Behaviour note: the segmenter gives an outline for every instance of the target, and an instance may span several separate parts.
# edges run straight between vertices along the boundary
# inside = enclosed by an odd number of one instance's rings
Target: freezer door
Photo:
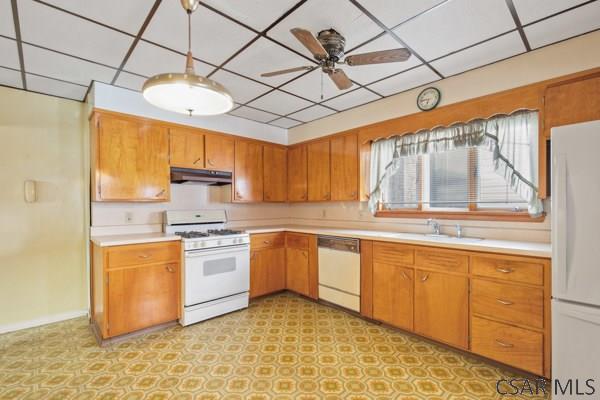
[[[600,291],[597,286],[600,281],[600,193],[600,168],[598,167],[600,147],[600,121],[558,127],[552,130],[552,211],[552,246],[553,252],[552,275],[552,297],[592,305],[600,305]]]
[[[600,347],[597,342],[600,337],[600,308],[585,306],[553,300],[552,305],[552,369],[553,399],[571,399],[594,398],[600,393]],[[595,390],[595,396],[587,396],[577,395],[576,392],[590,392],[589,383]],[[594,379],[593,383],[588,381]]]

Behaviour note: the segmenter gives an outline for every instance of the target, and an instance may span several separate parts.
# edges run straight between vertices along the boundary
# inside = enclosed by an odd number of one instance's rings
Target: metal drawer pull
[[[171,273],[175,272],[174,271],[173,267],[169,266],[166,266],[167,271]]]
[[[408,280],[410,280],[410,279],[407,274],[403,271],[401,273],[404,278]]]
[[[163,189],[154,196],[157,197],[158,197],[164,194],[165,193],[165,189]]]
[[[498,339],[495,339],[495,342],[500,346],[506,348],[510,348],[514,347],[514,345],[509,343],[504,342]]]
[[[140,258],[145,259],[146,259],[150,257],[149,255],[145,254],[141,254],[137,256]]]
[[[193,162],[193,164],[197,164],[198,162],[202,160],[202,157],[201,157],[197,159]]]
[[[207,160],[207,161],[209,165],[214,166],[214,164],[212,160],[210,159]]]
[[[514,270],[512,268],[504,267],[497,267],[496,270],[498,272],[508,274],[508,273],[512,273]]]
[[[421,276],[421,282],[423,282],[427,281],[428,277],[429,279],[429,274],[425,274],[422,278]]]
[[[504,305],[511,305],[515,304],[513,302],[501,299],[496,299],[497,302]]]
[[[267,240],[263,241],[263,243],[267,245],[271,244],[271,242]]]

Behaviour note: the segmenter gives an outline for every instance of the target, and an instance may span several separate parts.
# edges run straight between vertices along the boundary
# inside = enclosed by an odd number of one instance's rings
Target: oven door
[[[184,302],[186,307],[249,291],[249,245],[243,245],[224,248],[190,251],[185,251],[185,273],[184,280],[185,294]]]

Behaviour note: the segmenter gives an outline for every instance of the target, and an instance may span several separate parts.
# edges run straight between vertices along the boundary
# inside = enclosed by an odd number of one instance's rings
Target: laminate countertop
[[[159,232],[155,233],[131,234],[105,235],[92,236],[91,241],[98,246],[103,247],[125,245],[148,243],[170,241],[177,241],[181,240],[181,237],[177,235]]]
[[[552,256],[550,244],[533,242],[486,239],[446,237],[437,238],[425,236],[423,234],[351,229],[325,228],[310,226],[303,226],[292,225],[284,226],[238,227],[245,230],[249,233],[254,234],[287,231],[292,232],[343,237],[392,242],[466,250],[548,258]]]

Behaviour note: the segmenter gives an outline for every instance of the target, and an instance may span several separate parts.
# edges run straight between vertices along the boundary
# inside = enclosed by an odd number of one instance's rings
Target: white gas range
[[[225,210],[194,210],[190,211],[165,211],[164,232],[182,236],[184,265],[182,276],[182,302],[183,308],[180,323],[184,326],[247,307],[249,296],[249,235],[242,231],[225,229],[226,215]]]

